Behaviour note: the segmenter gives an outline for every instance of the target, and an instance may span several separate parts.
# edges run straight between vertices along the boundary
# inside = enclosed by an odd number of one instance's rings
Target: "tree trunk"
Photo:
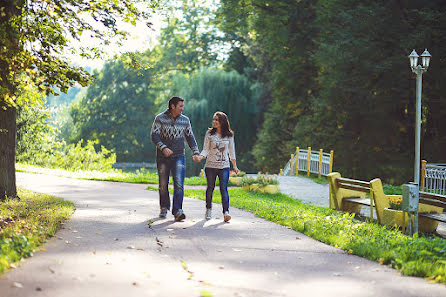
[[[0,100],[0,201],[3,201],[7,197],[17,197],[16,183],[15,166],[16,131],[17,133],[16,120],[16,108],[14,107],[7,106],[2,102]]]

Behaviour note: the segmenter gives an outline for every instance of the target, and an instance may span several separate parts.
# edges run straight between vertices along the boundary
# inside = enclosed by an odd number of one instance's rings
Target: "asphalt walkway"
[[[214,217],[209,221],[204,220],[205,201],[184,198],[184,209],[187,216],[185,222],[174,222],[172,215],[162,220],[157,218],[159,208],[157,192],[145,190],[146,185],[79,180],[43,175],[18,173],[18,186],[35,191],[50,194],[75,202],[76,210],[72,217],[40,251],[0,277],[0,297],[27,296],[72,297],[107,296],[257,296],[343,296],[446,296],[446,285],[432,284],[420,278],[402,276],[395,270],[319,242],[285,227],[261,219],[248,212],[231,208],[232,220],[224,224],[220,211],[222,205],[214,205]]]

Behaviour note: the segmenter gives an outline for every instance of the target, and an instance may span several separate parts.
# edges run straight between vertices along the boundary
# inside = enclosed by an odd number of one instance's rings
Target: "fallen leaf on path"
[[[46,249],[45,248],[41,248],[40,251],[46,251]]]
[[[231,249],[236,252],[241,252],[242,250],[241,249],[233,248]]]
[[[173,231],[175,229],[170,228],[168,229],[166,230],[168,231]]]
[[[127,245],[127,249],[134,249],[136,248],[132,245],[128,246]]]
[[[224,268],[223,264],[222,266],[217,267],[220,269],[224,269]]]
[[[47,268],[50,272],[54,274],[55,273],[55,269],[54,271],[51,267],[48,266]]]
[[[115,242],[116,241],[120,240],[118,238],[114,238]]]
[[[136,282],[133,282],[132,284],[133,286],[137,286],[140,285]]]
[[[96,251],[91,252],[95,255],[96,255]]]
[[[338,272],[334,272],[333,275],[334,276],[342,276],[342,274]]]
[[[42,288],[38,287],[34,290],[38,291],[42,291]]]
[[[200,293],[200,297],[211,297],[214,295],[210,292],[206,291],[201,291]]]
[[[163,246],[163,242],[162,241],[157,238],[159,237],[156,237],[156,241],[158,245]]]
[[[143,248],[137,248],[137,250],[141,251],[145,251],[144,250]]]
[[[302,238],[296,237],[297,240],[300,240]]]
[[[23,285],[21,283],[17,282],[13,282],[13,286],[17,288],[23,288]]]

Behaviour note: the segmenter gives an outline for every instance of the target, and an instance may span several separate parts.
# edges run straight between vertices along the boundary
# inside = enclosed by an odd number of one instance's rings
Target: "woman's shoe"
[[[206,220],[210,220],[212,217],[212,209],[208,208],[210,209],[206,209],[206,211],[205,216]]]
[[[228,222],[231,218],[230,214],[229,216],[229,211],[225,211],[224,214],[224,222]]]

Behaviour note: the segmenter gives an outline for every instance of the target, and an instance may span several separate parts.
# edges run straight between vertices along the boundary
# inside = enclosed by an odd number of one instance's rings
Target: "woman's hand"
[[[241,171],[236,167],[234,167],[233,169],[236,174],[237,174]]]

